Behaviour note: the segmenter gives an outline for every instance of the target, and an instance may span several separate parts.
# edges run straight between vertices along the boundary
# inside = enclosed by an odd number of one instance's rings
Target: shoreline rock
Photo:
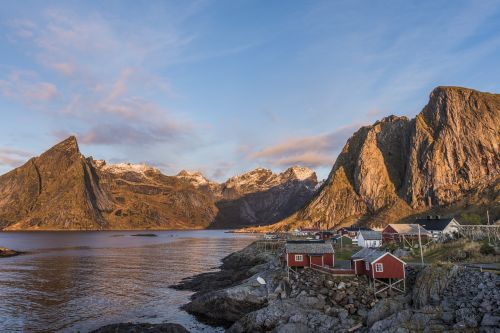
[[[0,258],[10,257],[15,256],[22,254],[22,252],[17,251],[6,248],[0,247]]]
[[[189,333],[189,331],[180,324],[170,323],[157,324],[139,323],[118,323],[104,326],[98,329],[91,332],[92,333]]]
[[[192,301],[182,307],[201,321],[225,326],[228,332],[264,331],[269,332],[388,332],[477,330],[483,332],[500,332],[500,277],[490,273],[484,273],[456,266],[430,266],[423,268],[408,267],[406,295],[382,293],[383,299],[375,298],[366,277],[335,277],[310,269],[305,269],[288,277],[277,256],[260,252],[255,243],[225,258],[219,272],[205,273],[183,281],[175,288],[195,290]],[[263,286],[257,282],[257,277],[261,277],[267,282]]]

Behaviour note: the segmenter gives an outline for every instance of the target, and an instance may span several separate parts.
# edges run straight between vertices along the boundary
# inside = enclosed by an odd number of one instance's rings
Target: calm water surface
[[[159,237],[133,237],[137,232],[111,232],[68,232],[0,233],[0,246],[30,252],[20,256],[0,259],[0,332],[74,332],[78,331],[85,332],[107,324],[119,322],[141,322],[160,323],[166,321],[180,323],[193,332],[214,332],[222,330],[198,323],[195,318],[178,308],[188,302],[191,292],[174,290],[168,286],[195,274],[212,270],[218,265],[223,257],[248,245],[254,238],[250,236],[229,234],[219,231],[189,231],[153,232]]]

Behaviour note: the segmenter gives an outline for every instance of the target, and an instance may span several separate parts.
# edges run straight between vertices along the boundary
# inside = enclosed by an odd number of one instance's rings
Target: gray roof
[[[365,231],[363,230],[359,232],[365,240],[382,240],[382,236],[381,232],[377,231]]]
[[[285,247],[286,249],[286,253],[296,253],[317,254],[334,253],[333,247],[332,247],[331,243],[324,243],[312,242],[310,243],[305,242],[301,243],[286,243]]]
[[[356,253],[351,257],[354,261],[356,259],[361,259],[367,261],[371,263],[374,260],[387,253],[376,249],[366,248],[365,248]]]

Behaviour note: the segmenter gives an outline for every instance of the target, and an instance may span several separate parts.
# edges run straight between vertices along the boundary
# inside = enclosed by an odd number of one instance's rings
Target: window
[[[381,263],[376,263],[375,268],[376,272],[383,272],[383,264]]]
[[[365,262],[365,268],[368,272],[370,270],[370,266],[369,262]]]
[[[295,255],[295,261],[303,261],[303,255]]]

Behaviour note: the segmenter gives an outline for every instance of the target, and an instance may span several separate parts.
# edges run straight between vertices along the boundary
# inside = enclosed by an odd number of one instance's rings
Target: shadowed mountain
[[[280,174],[275,174],[270,170],[260,168],[230,179],[221,186],[221,199],[217,201],[218,213],[211,227],[216,228],[231,228],[236,225],[245,226],[272,224],[290,215],[302,207],[314,195],[317,182],[316,174],[307,168],[293,167]]]

